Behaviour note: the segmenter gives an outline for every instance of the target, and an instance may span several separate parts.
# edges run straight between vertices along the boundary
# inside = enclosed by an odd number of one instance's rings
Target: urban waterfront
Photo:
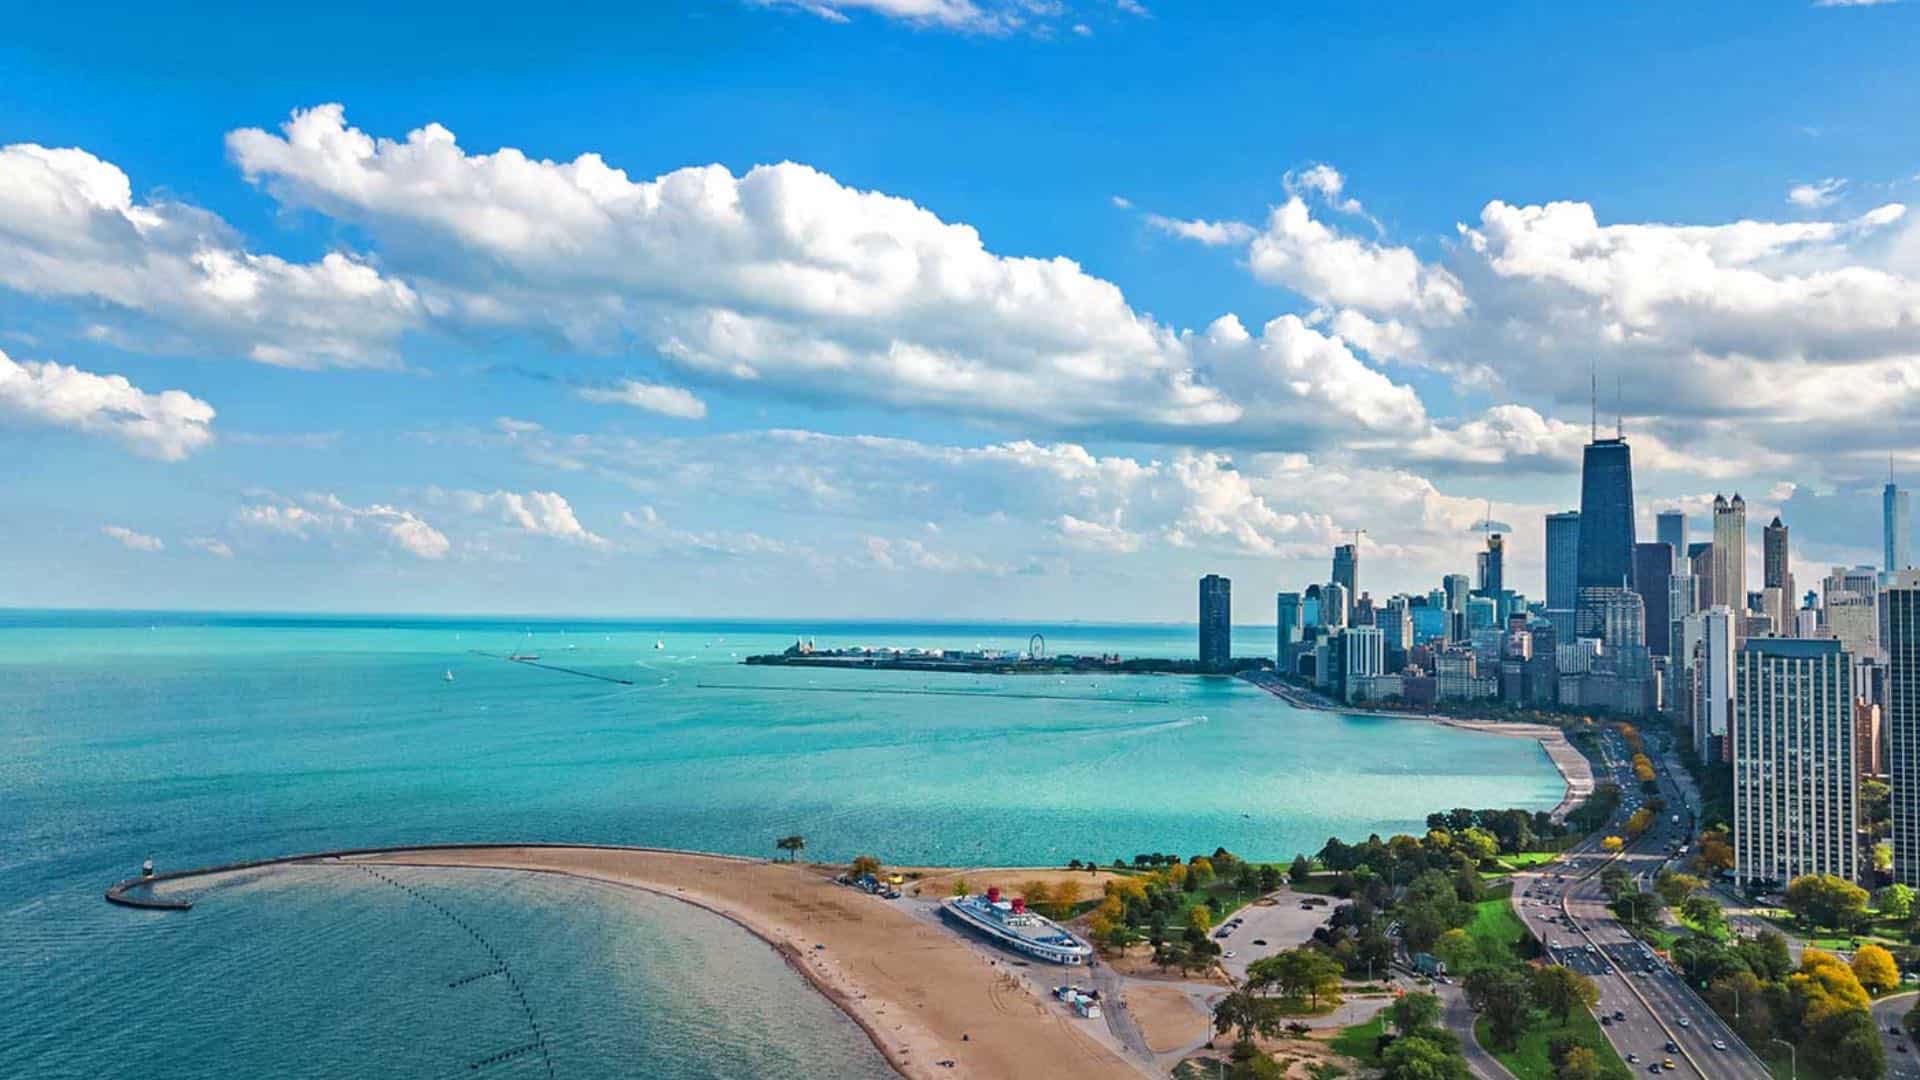
[[[381,920],[300,895],[229,889],[176,918],[109,908],[99,894],[150,855],[165,869],[347,846],[515,839],[661,845],[772,857],[775,836],[803,833],[809,858],[842,859],[868,851],[895,863],[1026,865],[1217,847],[1282,860],[1329,838],[1420,830],[1426,813],[1449,805],[1552,807],[1564,785],[1537,743],[1400,720],[1303,711],[1238,680],[1176,676],[987,676],[746,668],[735,657],[785,647],[794,633],[764,624],[590,624],[494,620],[393,620],[16,613],[0,619],[0,736],[13,812],[5,820],[0,959],[29,975],[34,1007],[7,1011],[0,1044],[39,1075],[90,1074],[192,1024],[263,1035],[280,1023],[290,997],[241,987],[380,944]],[[797,626],[824,642],[1024,648],[1032,627],[887,624]],[[1042,627],[1060,650],[1178,655],[1191,627]],[[629,687],[474,655],[536,649],[547,662],[634,679]],[[231,919],[249,943],[243,955],[199,929]],[[460,902],[474,913],[516,905],[514,887]],[[196,990],[173,997],[153,980],[156,963]],[[726,1075],[725,1062],[687,1059],[688,1075]],[[634,912],[634,934],[655,933],[656,904]],[[405,982],[365,988],[375,1012]],[[978,695],[978,700],[911,693],[929,687]],[[608,980],[597,993],[630,995],[629,980]],[[601,1062],[629,1060],[624,1043]]]

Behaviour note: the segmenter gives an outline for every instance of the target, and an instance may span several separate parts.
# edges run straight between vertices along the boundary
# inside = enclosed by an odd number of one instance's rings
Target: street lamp
[[[1774,1038],[1769,1041],[1786,1046],[1790,1052],[1790,1080],[1797,1080],[1797,1048],[1794,1044],[1778,1038]]]

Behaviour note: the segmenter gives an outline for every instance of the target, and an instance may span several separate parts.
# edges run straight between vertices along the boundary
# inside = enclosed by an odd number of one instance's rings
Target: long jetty
[[[571,668],[513,655],[506,655],[478,650],[469,650],[472,654],[537,668],[627,686],[636,685],[632,680],[610,675]]]
[[[279,866],[325,863],[360,857],[451,850],[508,850],[524,848],[557,848],[626,851],[683,855],[687,854],[750,863],[767,861],[755,857],[646,846],[536,841],[481,843],[432,843],[340,849],[227,863],[134,877],[114,883],[105,892],[106,902],[134,909],[180,911],[190,910],[193,904],[188,900],[152,896],[142,891],[162,883]]]

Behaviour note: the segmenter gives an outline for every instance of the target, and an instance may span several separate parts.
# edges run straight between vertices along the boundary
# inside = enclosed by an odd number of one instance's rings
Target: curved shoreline
[[[814,866],[747,857],[615,844],[430,844],[344,849],[228,863],[118,881],[106,898],[125,907],[185,909],[191,902],[150,895],[151,886],[195,881],[251,870],[290,866],[374,864],[554,874],[624,888],[690,904],[726,920],[766,944],[864,1033],[891,1070],[905,1078],[1040,1075],[1050,1078],[1139,1076],[1132,1066],[1026,995],[1009,988],[1010,972],[954,936],[893,905],[841,888]],[[936,1067],[939,1060],[956,1060],[957,1067]]]
[[[1282,682],[1248,682],[1300,709],[1374,718],[1423,721],[1450,728],[1506,737],[1536,739],[1562,778],[1566,788],[1562,798],[1549,812],[1550,818],[1559,824],[1591,796],[1596,786],[1591,764],[1558,727],[1526,721],[1479,720],[1432,713],[1356,708],[1329,701]]]

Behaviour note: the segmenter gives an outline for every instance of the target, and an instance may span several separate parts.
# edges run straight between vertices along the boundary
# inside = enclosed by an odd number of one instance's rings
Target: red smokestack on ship
[[[1014,897],[1011,902],[1011,910],[1013,914],[1021,914],[1025,912],[1025,902],[1024,897]]]
[[[990,903],[996,903],[1000,900],[1001,893],[999,888],[997,886],[988,888],[987,894],[987,898]]]

